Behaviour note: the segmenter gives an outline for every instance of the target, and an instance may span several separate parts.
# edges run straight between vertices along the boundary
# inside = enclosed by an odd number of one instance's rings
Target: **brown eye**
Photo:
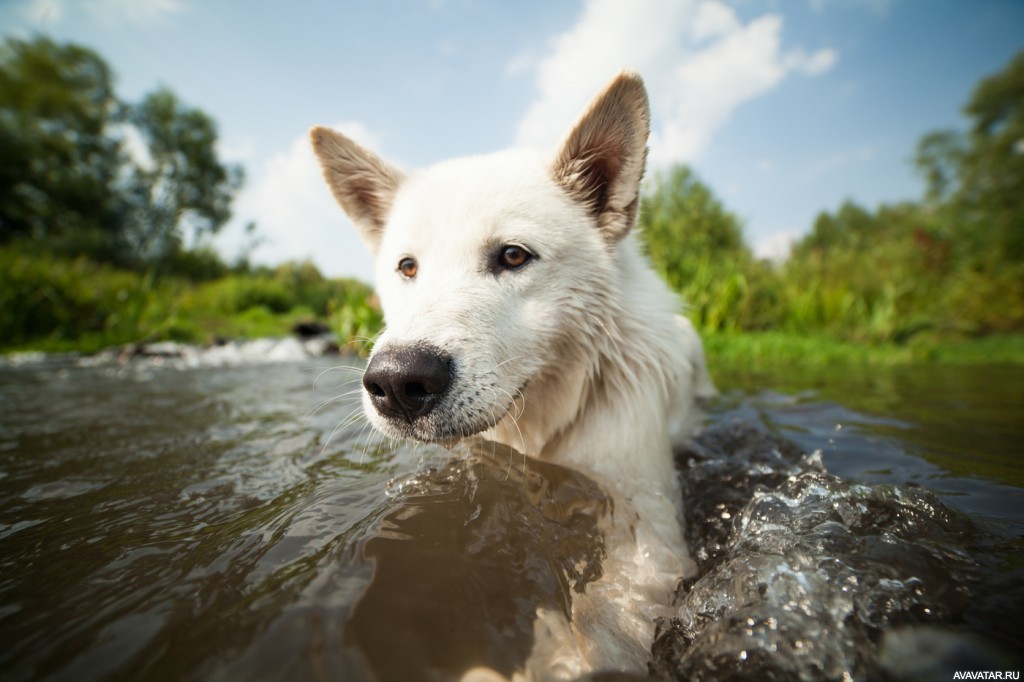
[[[507,245],[501,249],[498,260],[501,266],[507,269],[516,269],[523,266],[533,258],[532,254],[522,247],[515,245]]]
[[[409,279],[414,278],[417,272],[417,264],[416,260],[410,257],[406,257],[401,259],[398,265],[398,271],[405,277]]]

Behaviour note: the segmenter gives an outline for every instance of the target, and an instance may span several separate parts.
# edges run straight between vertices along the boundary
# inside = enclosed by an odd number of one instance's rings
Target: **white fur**
[[[575,468],[602,482],[616,497],[615,525],[611,527],[603,578],[575,600],[572,625],[553,614],[538,614],[538,647],[527,672],[536,677],[571,677],[602,668],[644,672],[658,604],[666,604],[677,578],[692,570],[681,535],[678,482],[670,451],[694,430],[699,414],[695,402],[714,391],[705,369],[702,346],[690,323],[676,314],[680,303],[649,267],[632,232],[645,153],[648,121],[646,96],[638,76],[623,73],[591,104],[555,155],[515,150],[454,160],[405,176],[337,133],[314,128],[313,142],[329,185],[376,255],[376,284],[387,322],[374,350],[426,343],[452,356],[453,383],[435,410],[412,425],[380,416],[366,396],[366,412],[376,428],[389,435],[445,442],[476,433],[534,456]],[[518,270],[494,269],[495,253],[509,243],[527,248],[536,258]],[[417,259],[416,277],[404,278],[396,267],[405,256]]]

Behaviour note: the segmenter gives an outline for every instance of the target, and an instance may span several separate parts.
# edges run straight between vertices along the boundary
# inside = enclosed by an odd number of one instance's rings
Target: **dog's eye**
[[[405,257],[400,260],[398,266],[398,271],[405,277],[409,279],[414,278],[417,272],[417,263],[415,259],[410,257]]]
[[[498,258],[499,263],[503,268],[510,269],[518,269],[533,259],[533,255],[523,247],[516,245],[507,245],[502,248]]]

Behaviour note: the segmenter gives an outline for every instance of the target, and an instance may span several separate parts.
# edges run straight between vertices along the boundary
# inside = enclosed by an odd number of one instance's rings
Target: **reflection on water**
[[[85,367],[65,357],[0,368],[0,642],[0,676],[11,679],[179,678],[242,679],[364,679],[372,669],[384,679],[400,679],[411,669],[445,679],[469,661],[510,672],[532,646],[532,613],[539,604],[566,610],[567,599],[600,571],[601,541],[594,529],[605,498],[583,478],[485,447],[467,464],[450,464],[443,450],[381,443],[354,414],[357,362],[339,359],[337,369],[317,378],[330,361],[177,369],[144,359]],[[811,543],[833,559],[845,545],[879,566],[891,550],[912,559],[917,548],[941,559],[927,585],[892,594],[906,607],[899,618],[846,634],[895,659],[926,636],[915,630],[906,644],[897,625],[932,623],[999,645],[1020,633],[1024,593],[1021,557],[1024,516],[1020,444],[1024,441],[1024,371],[1016,368],[925,369],[801,376],[788,372],[716,376],[724,394],[711,416],[709,438],[690,460],[690,541],[703,551],[702,577],[710,581],[726,567],[794,558],[781,548],[752,547],[745,529],[767,508],[799,515],[779,522],[773,542]],[[685,651],[749,636],[728,625],[736,610],[710,611],[704,586],[692,582],[680,593],[678,622],[663,622],[657,655],[663,671],[695,672]],[[908,509],[942,530],[942,538],[893,530],[900,517],[872,517],[871,533],[854,512],[893,484],[920,484],[971,518],[921,511],[930,497],[914,498]],[[841,528],[806,524],[847,503]],[[794,646],[806,633],[789,621],[774,645]],[[748,464],[773,453],[789,454],[782,460],[762,460],[758,479]],[[878,658],[873,669],[893,676],[896,664]],[[818,451],[829,478],[806,455]],[[934,590],[960,581],[967,592]],[[745,441],[751,425],[765,438]],[[764,625],[750,626],[767,643]]]
[[[490,442],[459,450],[470,459],[450,462],[438,470],[415,476],[415,491],[407,490],[398,505],[383,518],[377,534],[366,542],[362,554],[374,563],[373,582],[360,599],[346,627],[346,642],[359,650],[381,680],[405,680],[431,678],[450,679],[477,665],[486,665],[508,676],[520,668],[533,649],[533,620],[538,608],[556,610],[571,618],[571,591],[582,591],[588,583],[600,576],[603,541],[597,523],[609,511],[606,496],[596,484],[580,474],[551,464],[519,458],[513,451]]]
[[[716,420],[732,419],[762,424],[810,452],[820,448],[828,472],[865,483],[916,483],[939,493],[942,499],[969,513],[972,518],[992,523],[1017,538],[1024,535],[1024,366],[942,367],[919,366],[887,368],[866,367],[827,372],[788,369],[776,372],[722,374],[715,378],[725,390]]]

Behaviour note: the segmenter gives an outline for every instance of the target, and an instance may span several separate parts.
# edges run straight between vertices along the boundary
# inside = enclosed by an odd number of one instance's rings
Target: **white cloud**
[[[814,76],[819,75],[829,70],[834,65],[838,58],[838,54],[835,50],[829,49],[823,49],[809,55],[805,54],[802,49],[798,49],[790,53],[787,60],[792,68],[800,71],[808,75]]]
[[[651,96],[653,123],[651,162],[655,166],[696,160],[734,109],[750,99],[777,87],[789,73],[822,74],[836,62],[837,53],[827,49],[809,53],[802,49],[783,49],[781,37],[783,21],[778,15],[765,15],[744,24],[732,9],[720,0],[639,0],[630,4],[614,0],[588,0],[577,25],[554,39],[551,53],[535,63],[539,95],[518,125],[518,143],[529,146],[552,146],[589,100],[620,68],[635,68],[645,79]]]
[[[758,239],[753,246],[754,255],[758,258],[772,261],[778,263],[787,259],[790,254],[793,245],[803,234],[798,230],[782,230]]]
[[[736,31],[740,26],[734,12],[728,6],[715,2],[700,3],[696,10],[691,30],[692,37],[695,42],[712,39]]]
[[[85,9],[96,19],[109,25],[119,24],[148,25],[160,24],[180,13],[186,8],[186,0],[82,0],[76,3],[71,3],[67,0],[27,0],[22,14],[31,21],[41,23],[56,23],[62,20],[69,10]]]
[[[235,213],[240,223],[255,221],[263,243],[250,255],[255,263],[277,264],[290,260],[312,260],[326,276],[353,276],[368,282],[372,279],[371,257],[326,186],[306,135],[302,134],[286,148],[267,160],[247,184],[236,200]],[[330,126],[370,148],[378,148],[375,136],[359,122],[340,122]],[[218,240],[219,246],[226,256],[233,257],[241,246],[240,228]]]
[[[232,163],[248,163],[253,160],[255,153],[255,145],[254,140],[250,137],[237,138],[239,139],[226,140],[223,138],[218,138],[216,148],[218,157],[224,161]]]

